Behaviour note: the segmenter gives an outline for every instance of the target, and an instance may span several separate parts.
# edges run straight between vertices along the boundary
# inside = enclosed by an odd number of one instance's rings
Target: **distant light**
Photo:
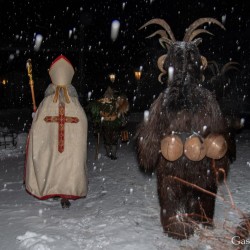
[[[7,79],[3,79],[2,82],[3,85],[5,85],[9,82],[8,81]]]
[[[139,81],[141,77],[142,72],[140,71],[136,71],[134,72],[136,80],[138,80]]]
[[[120,22],[118,20],[114,20],[111,25],[111,40],[114,41],[117,39],[120,27]]]
[[[114,83],[116,75],[114,73],[110,73],[112,74],[109,74],[110,81],[113,83]]]

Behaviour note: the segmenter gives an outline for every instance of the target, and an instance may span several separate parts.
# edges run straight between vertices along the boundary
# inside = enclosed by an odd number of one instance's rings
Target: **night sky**
[[[167,85],[161,85],[157,79],[159,73],[156,64],[158,56],[166,53],[159,43],[157,36],[146,40],[146,37],[161,27],[153,25],[143,30],[138,30],[144,23],[153,18],[161,18],[167,21],[178,40],[182,40],[186,28],[195,20],[202,17],[212,17],[222,22],[226,28],[226,32],[215,25],[211,25],[207,29],[215,35],[211,36],[205,34],[201,35],[203,42],[199,47],[201,54],[209,60],[213,60],[222,65],[230,61],[235,61],[239,63],[240,72],[233,74],[232,78],[236,77],[239,98],[250,103],[248,93],[249,89],[250,55],[250,13],[247,0],[242,1],[214,0],[199,1],[137,0],[118,1],[110,0],[45,0],[41,1],[37,0],[24,1],[18,0],[12,1],[0,0],[1,11],[0,20],[1,25],[0,54],[0,80],[7,77],[12,88],[20,89],[21,93],[13,96],[14,100],[11,105],[27,105],[23,100],[30,99],[28,81],[25,65],[28,58],[32,58],[36,94],[38,102],[42,100],[44,92],[50,81],[47,71],[51,63],[58,55],[63,54],[71,61],[76,70],[74,84],[81,96],[83,105],[86,104],[88,93],[92,91],[92,98],[98,98],[110,83],[108,76],[111,72],[116,73],[116,88],[127,94],[132,102],[139,86],[141,95],[137,98],[137,102],[141,98],[141,102],[133,104],[143,109],[148,108],[153,100]],[[115,41],[110,38],[112,20],[118,20],[120,25],[119,35]],[[134,79],[134,70],[138,68],[142,66],[142,77],[139,83]],[[42,35],[42,43],[38,50],[34,49],[36,34]],[[5,86],[5,95],[10,94]],[[20,98],[18,103],[15,99]]]

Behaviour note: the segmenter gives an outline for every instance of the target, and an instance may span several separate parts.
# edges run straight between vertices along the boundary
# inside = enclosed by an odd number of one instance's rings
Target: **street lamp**
[[[109,74],[110,81],[113,83],[114,83],[116,76],[114,73],[110,73],[112,74]]]
[[[8,81],[7,79],[3,79],[2,82],[3,85],[5,85],[9,82]]]
[[[139,99],[138,98],[140,105],[142,100],[141,97],[141,86],[142,88],[141,81],[142,71],[142,67],[138,68],[140,69],[134,71],[134,75],[137,82],[137,84],[136,88],[135,93]],[[136,99],[136,95],[134,98],[134,102]],[[134,103],[133,105],[135,105]]]
[[[138,70],[139,71],[136,71],[134,72],[136,80],[139,81],[141,77],[142,72]]]

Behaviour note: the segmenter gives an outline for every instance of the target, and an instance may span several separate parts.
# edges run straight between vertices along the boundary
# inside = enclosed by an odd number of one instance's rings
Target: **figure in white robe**
[[[25,172],[25,183],[27,192],[41,200],[56,197],[61,197],[62,208],[70,206],[69,199],[77,199],[87,196],[87,168],[86,164],[87,152],[87,128],[88,124],[86,115],[78,100],[77,92],[71,83],[74,74],[74,70],[68,59],[61,55],[52,64],[49,70],[49,74],[52,82],[48,87],[45,93],[45,97],[39,106],[35,114],[29,134],[27,142]]]

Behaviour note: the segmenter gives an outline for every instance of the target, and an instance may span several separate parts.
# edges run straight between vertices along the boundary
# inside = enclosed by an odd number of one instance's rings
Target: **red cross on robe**
[[[80,120],[76,117],[71,117],[65,116],[65,106],[64,104],[60,104],[59,107],[59,116],[46,116],[44,119],[45,122],[57,122],[58,124],[58,150],[61,154],[64,150],[64,139],[65,127],[65,123],[78,123],[79,121]]]

